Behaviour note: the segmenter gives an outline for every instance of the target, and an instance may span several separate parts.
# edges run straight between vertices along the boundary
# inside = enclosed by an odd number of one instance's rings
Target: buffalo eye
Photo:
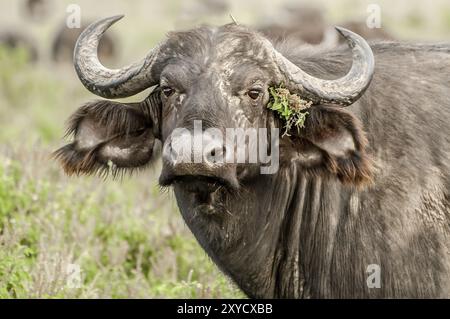
[[[162,90],[163,94],[167,97],[169,97],[174,93],[174,89],[169,87],[166,87],[162,88]]]
[[[254,100],[258,99],[259,95],[260,97],[261,91],[256,89],[252,89],[247,92],[247,94],[250,98]]]

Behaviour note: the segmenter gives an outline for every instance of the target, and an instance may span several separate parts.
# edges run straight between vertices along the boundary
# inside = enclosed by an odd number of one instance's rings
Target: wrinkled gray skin
[[[371,47],[375,57],[375,71],[373,81],[363,96],[346,110],[360,121],[368,139],[366,153],[374,163],[373,183],[365,187],[344,186],[330,171],[311,172],[311,167],[318,167],[326,154],[335,152],[344,159],[354,148],[338,138],[347,136],[345,132],[327,144],[311,142],[307,148],[297,147],[294,137],[284,137],[280,144],[280,170],[275,175],[260,175],[258,170],[248,165],[231,166],[216,175],[226,180],[237,178],[240,186],[237,191],[218,190],[210,200],[213,210],[205,209],[199,196],[205,186],[199,176],[206,175],[201,167],[193,168],[189,180],[176,179],[177,173],[164,161],[160,181],[164,185],[172,185],[182,216],[200,244],[216,264],[239,285],[248,296],[260,298],[333,298],[450,297],[450,207],[449,202],[450,176],[450,128],[450,45],[415,45],[392,43],[373,43]],[[168,144],[170,132],[177,127],[191,127],[193,119],[202,120],[204,127],[268,127],[281,125],[265,107],[268,101],[267,88],[283,80],[275,67],[252,41],[252,32],[238,26],[217,28],[205,27],[189,32],[171,34],[158,59],[155,75],[160,77],[160,88],[171,87],[176,91],[168,97],[161,93],[161,141]],[[276,49],[306,72],[320,78],[331,79],[343,76],[351,67],[351,52],[343,46],[335,50],[317,52],[283,43],[274,43]],[[366,269],[371,263],[381,266],[381,288],[368,289]],[[250,99],[246,92],[256,85],[264,93],[256,100]]]
[[[450,214],[449,210],[450,168],[450,128],[450,46],[419,46],[392,44],[373,44],[376,66],[374,79],[366,94],[348,110],[361,120],[369,140],[370,153],[377,167],[373,186],[360,191],[343,186],[333,178],[309,177],[303,173],[302,160],[293,152],[284,160],[282,169],[275,175],[258,175],[242,186],[237,199],[233,196],[221,198],[227,211],[216,215],[195,214],[195,200],[178,184],[174,188],[180,211],[195,236],[217,265],[226,273],[251,297],[325,298],[330,297],[364,298],[369,297],[450,297]],[[190,88],[177,112],[173,110],[180,98],[178,94],[163,102],[163,139],[174,126],[173,118],[178,114],[180,119],[196,118],[226,127],[263,126],[268,115],[263,106],[268,100],[267,93],[256,108],[240,94],[225,102],[222,97],[224,85],[228,96],[234,90],[249,89],[252,77],[260,78],[265,90],[274,77],[270,64],[266,70],[264,57],[258,61],[257,54],[247,55],[249,65],[242,66],[243,57],[236,57],[236,52],[248,53],[252,42],[233,40],[233,45],[217,40],[217,35],[204,29],[202,41],[185,40],[194,58],[177,61],[163,71],[162,82],[169,77],[180,80],[182,88]],[[339,77],[346,72],[350,64],[348,50],[342,48],[333,52],[309,54],[298,49],[287,51],[277,48],[306,72],[321,78]],[[380,289],[369,289],[366,284],[366,266],[377,263],[382,269]],[[224,66],[232,70],[232,78],[225,76]],[[181,49],[182,41],[172,46]]]

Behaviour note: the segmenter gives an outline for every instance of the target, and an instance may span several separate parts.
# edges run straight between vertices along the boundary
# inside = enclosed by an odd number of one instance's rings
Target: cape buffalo
[[[48,0],[25,0],[22,5],[23,14],[27,19],[31,19],[37,21],[43,21],[48,17],[51,10],[52,5],[50,1]]]
[[[51,55],[54,62],[61,63],[73,63],[73,53],[77,39],[81,33],[89,24],[83,23],[80,28],[70,28],[65,24],[61,25],[57,31],[52,44]],[[98,48],[99,52],[98,54],[101,61],[110,61],[114,59],[117,54],[115,45],[113,39],[112,35],[105,35],[101,40]]]
[[[25,35],[19,32],[15,31],[11,29],[12,30],[8,30],[0,32],[0,45],[10,49],[17,49],[21,48],[26,52],[28,61],[31,62],[36,62],[38,59],[38,52],[37,47],[32,39]]]
[[[302,5],[288,5],[277,20],[259,27],[258,30],[266,36],[276,41],[279,41],[286,38],[295,38],[309,44],[317,45],[324,41],[328,27],[322,10],[318,8]]]
[[[192,131],[196,121],[201,121],[204,130],[214,127],[221,131],[231,128],[270,128],[271,139],[273,128],[279,128],[279,170],[270,174],[260,174],[261,163],[228,163],[175,161],[163,151],[163,165],[159,183],[164,186],[173,186],[178,206],[185,221],[201,245],[212,259],[250,297],[275,298],[347,298],[450,297],[450,162],[450,44],[423,45],[392,43],[374,43],[369,46],[363,38],[348,30],[337,28],[352,50],[342,46],[334,50],[316,51],[273,41],[241,25],[231,24],[171,33],[141,61],[114,71],[99,64],[97,46],[104,32],[122,16],[98,20],[81,34],[76,46],[74,64],[82,84],[94,94],[110,99],[130,96],[154,86],[150,96],[140,103],[123,103],[104,100],[88,103],[73,114],[68,127],[75,140],[55,153],[68,174],[116,173],[144,167],[154,156],[156,141],[162,142],[164,150],[189,141],[184,134],[173,134],[178,127]],[[283,121],[265,106],[270,102],[269,89],[281,85],[311,103],[303,128],[282,135]],[[193,145],[192,156],[234,152],[210,136],[208,146],[202,150]]]
[[[282,41],[286,39],[290,41],[298,41],[302,43],[314,45],[321,45],[325,47],[333,47],[341,43],[345,43],[345,38],[338,36],[326,21],[323,10],[313,7],[301,5],[287,6],[282,17],[286,17],[280,21],[269,23],[257,28],[263,34],[276,41]],[[385,27],[381,28],[369,28],[365,21],[343,21],[340,25],[345,28],[358,34],[367,40],[394,40],[393,36],[387,31]]]

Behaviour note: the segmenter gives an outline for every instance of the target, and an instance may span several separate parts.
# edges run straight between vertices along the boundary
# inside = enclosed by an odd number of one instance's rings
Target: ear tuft
[[[71,117],[68,124],[67,136],[73,136],[73,142],[64,146],[53,153],[53,157],[60,162],[64,170],[68,175],[93,174],[104,176],[111,175],[115,177],[125,172],[132,172],[136,169],[142,168],[152,163],[154,156],[155,136],[158,129],[153,118],[154,113],[158,116],[158,112],[148,109],[157,106],[147,101],[130,104],[101,100],[86,104],[78,109]]]
[[[70,176],[74,174],[78,174],[79,170],[78,167],[79,163],[83,160],[83,156],[75,150],[74,143],[66,145],[57,150],[52,153],[52,157],[60,162],[61,166],[62,166],[65,173]]]
[[[81,122],[87,118],[95,122],[97,126],[105,129],[105,134],[109,136],[116,134],[123,134],[128,132],[135,127],[145,125],[145,118],[138,104],[123,104],[118,102],[105,100],[98,100],[87,103],[79,108],[68,120],[68,127],[66,132],[66,136],[75,135],[79,130]]]
[[[91,149],[84,151],[77,149],[77,142],[72,143],[64,146],[53,153],[53,157],[60,162],[66,174],[70,176],[83,174],[92,175],[96,174],[101,176],[105,176],[110,172],[113,176],[117,175],[117,167],[108,167],[107,163],[100,161],[97,156],[99,149],[104,145],[100,144]]]
[[[325,165],[328,171],[329,171],[336,175],[339,180],[344,184],[359,187],[365,186],[372,183],[372,172],[373,168],[372,161],[367,155],[354,151],[344,157],[336,157],[325,155]]]
[[[317,105],[309,109],[309,114],[305,122],[305,126],[301,131],[300,137],[305,138],[317,148],[322,155],[322,161],[317,165],[322,165],[326,172],[333,174],[344,184],[359,187],[372,183],[373,162],[367,151],[367,140],[359,120],[353,115],[344,109],[330,106]]]

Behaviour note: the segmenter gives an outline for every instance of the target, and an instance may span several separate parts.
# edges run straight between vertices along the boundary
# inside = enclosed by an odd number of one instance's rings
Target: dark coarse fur
[[[132,165],[115,161],[112,168],[109,161],[100,155],[103,148],[109,144],[118,145],[118,141],[139,140],[140,136],[154,141],[154,139],[159,137],[159,90],[155,89],[148,98],[141,103],[125,104],[102,100],[91,102],[79,108],[70,118],[66,135],[75,137],[75,141],[54,152],[54,157],[60,161],[67,175],[96,174],[106,177],[109,173],[114,177],[122,175],[126,169],[130,172],[137,168],[143,168],[150,164],[155,156],[152,148],[147,156],[134,156]],[[97,130],[102,133],[98,142],[86,147],[82,146],[77,136],[84,121],[89,118],[94,123]]]
[[[373,81],[365,94],[353,105],[344,109],[326,105],[314,105],[300,134],[283,138],[280,143],[280,169],[274,175],[259,175],[240,181],[240,191],[234,195],[221,194],[217,205],[224,214],[197,214],[191,194],[180,183],[173,187],[181,214],[201,245],[217,265],[236,282],[249,297],[264,298],[417,298],[450,297],[450,165],[449,161],[450,149],[450,45],[419,45],[395,43],[371,43],[376,65]],[[240,63],[251,55],[254,65],[237,75],[244,76],[256,70],[271,69],[270,63],[256,60],[260,47],[252,42],[256,35],[244,27],[228,25],[218,28],[203,27],[193,31],[172,34],[164,61],[176,66],[172,72],[183,70],[184,74],[175,77],[185,90],[195,92],[180,102],[172,102],[178,109],[178,124],[170,116],[171,103],[162,101],[163,115],[157,122],[168,127],[199,118],[222,127],[233,125],[229,108],[215,87],[215,73],[208,73],[204,55],[223,63],[235,56]],[[319,78],[332,79],[342,76],[351,68],[351,54],[347,47],[324,51],[293,46],[288,41],[274,44],[282,54],[305,71]],[[253,107],[242,108],[244,114],[259,123],[272,124],[277,122],[269,111]],[[134,113],[109,112],[106,103],[98,113],[97,122],[115,115],[115,121],[129,121]],[[380,265],[381,288],[369,288],[367,268],[372,264]],[[332,152],[341,135],[351,138],[355,145],[344,152]],[[71,150],[60,149],[59,155],[75,172],[84,166],[71,158]],[[235,40],[229,57],[224,60],[216,48],[228,38]],[[138,119],[122,126],[115,122],[110,131],[134,130],[141,126]],[[72,129],[77,130],[81,113],[72,122]],[[164,141],[167,137],[154,131],[153,136]],[[169,73],[163,64],[156,71]],[[273,74],[271,85],[280,84]],[[240,77],[235,77],[231,83],[239,83]],[[336,143],[326,143],[336,137]]]
[[[314,106],[308,113],[307,119],[305,122],[305,126],[301,131],[301,137],[310,141],[327,139],[329,136],[333,136],[338,128],[343,128],[349,131],[353,137],[355,144],[355,149],[346,154],[346,157],[340,157],[334,156],[326,152],[322,152],[323,162],[322,166],[309,168],[309,173],[325,175],[331,173],[337,176],[340,181],[345,184],[363,187],[367,186],[372,182],[373,164],[371,159],[367,152],[367,140],[363,129],[359,120],[350,113],[340,108],[329,106]]]
[[[237,238],[235,243],[247,243],[241,247],[229,244],[234,248],[214,258],[240,285],[252,297],[348,298],[395,298],[450,297],[450,202],[449,126],[450,116],[450,45],[416,45],[393,43],[372,43],[372,47],[376,61],[375,75],[371,86],[362,98],[346,110],[361,121],[368,140],[368,155],[375,161],[376,169],[371,186],[363,190],[347,188],[325,177],[303,174],[301,166],[293,164],[279,172],[276,177],[263,177],[252,185],[252,198],[242,205],[248,213],[229,230],[228,236]],[[351,64],[348,48],[325,52],[303,51],[285,43],[278,46],[280,51],[307,72],[321,78],[335,78],[345,73]],[[381,288],[368,288],[366,280],[369,275],[366,271],[369,264],[378,264],[381,269]],[[225,248],[218,244],[217,251]]]
[[[359,127],[359,121],[364,131],[356,130],[357,148],[366,145],[364,134],[368,140],[365,153],[375,164],[371,186],[361,189],[344,186],[328,174],[308,174],[309,170],[288,156],[278,174],[271,176],[264,175],[243,185],[241,200],[223,200],[232,217],[225,215],[221,223],[212,223],[210,217],[191,216],[188,200],[181,190],[174,189],[183,216],[202,246],[225,273],[231,276],[250,297],[329,298],[393,298],[450,297],[450,237],[449,188],[450,184],[449,145],[450,95],[448,91],[450,79],[450,45],[416,45],[393,43],[372,43],[376,66],[373,82],[363,97],[344,111],[357,120],[352,127]],[[344,47],[331,51],[318,52],[313,50],[289,47],[289,43],[281,43],[276,46],[286,56],[307,72],[320,78],[331,79],[341,76],[351,67],[350,52]],[[342,163],[341,159],[328,159],[328,166],[331,170],[343,163],[338,176],[345,181],[361,163],[359,154],[355,152],[353,160]],[[381,288],[369,288],[366,281],[369,275],[367,269],[370,264],[380,265]],[[367,162],[363,162],[359,180],[369,176]],[[309,121],[325,123],[313,109]],[[324,126],[306,122],[313,127],[311,132],[320,132]],[[345,116],[340,118],[346,126],[349,117]]]

